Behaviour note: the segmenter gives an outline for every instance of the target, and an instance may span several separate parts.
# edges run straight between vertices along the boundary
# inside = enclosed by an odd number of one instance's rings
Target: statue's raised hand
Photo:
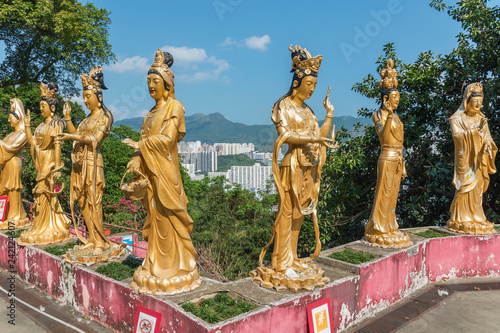
[[[329,98],[330,90],[331,92],[331,87],[329,86],[327,94],[323,102],[323,104],[325,108],[327,111],[327,115],[332,116],[334,111],[334,108],[330,102]]]
[[[28,108],[26,113],[24,122],[26,127],[30,127],[31,120],[30,111]]]
[[[64,105],[63,110],[63,115],[65,119],[69,119],[70,117],[71,111],[71,107],[69,103],[70,102],[66,102]]]
[[[387,100],[384,100],[383,104],[385,109],[387,110],[389,114],[393,114],[394,112],[390,101],[388,100],[390,99],[385,99]]]

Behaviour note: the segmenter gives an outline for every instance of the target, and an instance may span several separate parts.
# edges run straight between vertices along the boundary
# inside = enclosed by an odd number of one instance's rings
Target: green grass
[[[68,250],[73,248],[73,247],[78,244],[75,242],[70,242],[63,245],[58,245],[48,246],[43,250],[54,255],[60,256],[65,254]]]
[[[432,229],[429,229],[423,232],[413,233],[415,235],[427,238],[435,238],[452,236],[451,234],[443,233],[437,231]]]
[[[252,310],[256,307],[252,304],[244,301],[239,298],[233,299],[225,293],[219,293],[213,298],[205,299],[196,304],[189,302],[184,303],[182,306],[184,310],[192,313],[203,320],[209,323],[216,323]]]
[[[500,226],[495,226],[494,229],[500,232]]]
[[[17,229],[14,234],[14,237],[12,238],[19,238],[21,233],[27,229]],[[9,237],[11,236],[11,232],[13,231],[6,230],[8,231],[4,231],[4,235],[5,234]]]
[[[370,254],[359,252],[353,251],[349,249],[344,249],[344,250],[332,253],[328,256],[331,258],[343,261],[354,264],[360,264],[365,262],[370,261],[376,258],[376,256],[372,254]]]
[[[135,271],[142,263],[137,260],[128,258],[121,262],[112,262],[108,264],[101,266],[96,269],[96,272],[112,278],[119,281],[132,277]]]

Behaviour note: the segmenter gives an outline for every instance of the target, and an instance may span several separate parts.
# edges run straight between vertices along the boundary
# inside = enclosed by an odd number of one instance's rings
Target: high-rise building
[[[257,163],[252,166],[232,166],[228,173],[228,177],[231,184],[240,184],[244,188],[249,190],[254,191],[262,190],[266,188],[267,182],[272,174],[272,166],[263,166]]]

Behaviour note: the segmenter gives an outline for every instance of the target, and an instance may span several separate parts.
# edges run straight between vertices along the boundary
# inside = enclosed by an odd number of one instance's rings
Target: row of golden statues
[[[70,239],[69,228],[71,221],[63,212],[57,196],[64,185],[57,182],[61,168],[61,141],[73,140],[70,204],[73,221],[75,201],[79,204],[89,237],[82,237],[75,223],[75,231],[83,244],[68,251],[64,258],[71,263],[90,263],[109,260],[122,254],[123,247],[110,242],[103,234],[102,195],[105,188],[103,159],[99,150],[113,123],[113,116],[103,103],[102,90],[106,89],[101,66],[91,69],[88,75],[81,74],[84,103],[91,113],[75,128],[72,122],[70,105],[66,103],[63,108],[63,120],[57,114],[57,84],[41,85],[40,113],[46,119],[31,133],[29,109],[25,115],[22,101],[12,98],[9,122],[15,130],[0,141],[0,195],[8,195],[10,208],[6,220],[0,227],[6,229],[9,222],[20,228],[28,226],[29,220],[21,202],[21,161],[19,155],[24,145],[28,142],[37,173],[34,200],[33,226],[22,232],[17,242],[21,245],[42,245],[62,242]],[[279,196],[279,206],[270,241],[262,251],[258,268],[250,274],[260,286],[280,290],[312,290],[329,282],[322,270],[311,263],[319,254],[321,247],[316,208],[320,186],[321,170],[326,160],[326,148],[336,149],[335,128],[332,123],[334,109],[329,100],[330,88],[323,103],[326,110],[325,122],[320,128],[317,118],[305,101],[311,97],[315,89],[322,56],[313,57],[305,48],[290,46],[293,78],[289,91],[274,104],[271,117],[279,136],[274,146],[273,173]],[[122,141],[135,151],[126,171],[134,176],[121,187],[126,197],[141,200],[148,213],[142,234],[149,243],[146,258],[133,277],[132,287],[140,292],[167,293],[191,290],[200,285],[196,262],[197,255],[192,242],[193,222],[187,211],[188,202],[180,175],[177,143],[185,136],[184,107],[175,99],[174,76],[170,68],[173,63],[172,55],[158,49],[147,78],[149,92],[156,104],[144,118],[139,143],[128,139]],[[482,195],[488,187],[489,175],[496,172],[494,161],[497,149],[489,131],[486,117],[480,112],[483,96],[481,83],[467,85],[462,103],[450,120],[455,146],[455,169],[453,182],[456,190],[447,227],[455,231],[474,234],[494,234],[493,224],[486,220],[482,207]],[[408,234],[400,231],[395,214],[401,178],[407,176],[403,154],[404,132],[403,124],[395,111],[399,102],[398,80],[393,61],[389,59],[380,74],[381,106],[372,116],[381,145],[374,202],[365,233],[365,242],[374,246],[402,248],[412,244]],[[299,233],[305,215],[312,215],[317,246],[311,257],[300,259],[297,254]],[[279,165],[277,153],[283,144],[288,144],[288,151]],[[274,243],[270,266],[264,266],[265,252]]]

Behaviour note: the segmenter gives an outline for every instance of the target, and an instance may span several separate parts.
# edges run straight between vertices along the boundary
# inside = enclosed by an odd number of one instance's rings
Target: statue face
[[[12,127],[16,127],[19,123],[20,122],[13,114],[9,114],[8,120],[11,126]]]
[[[388,99],[388,100],[391,106],[392,110],[394,110],[398,107],[399,103],[400,97],[399,91],[393,91],[389,94]]]
[[[306,100],[310,98],[312,95],[315,89],[317,82],[317,77],[312,76],[308,75],[302,80],[301,84],[298,88],[294,89],[296,92],[296,96],[302,100]]]
[[[481,96],[475,96],[471,98],[467,104],[467,108],[466,112],[469,113],[474,114],[479,113],[482,106],[483,101],[483,97]]]
[[[40,103],[40,111],[42,116],[46,118],[52,115],[51,109],[49,105],[46,100],[41,100]]]
[[[92,111],[97,109],[99,106],[99,101],[95,93],[90,90],[84,90],[83,92],[83,96],[84,102],[87,108]]]
[[[150,94],[153,99],[158,100],[166,95],[167,95],[168,91],[165,89],[164,82],[162,77],[156,74],[149,74],[147,79],[148,85],[148,89]]]

